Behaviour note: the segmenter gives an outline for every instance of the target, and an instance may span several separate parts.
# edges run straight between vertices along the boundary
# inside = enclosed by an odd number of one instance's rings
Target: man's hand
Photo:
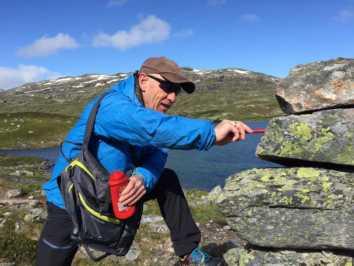
[[[121,203],[126,206],[131,206],[135,204],[138,200],[142,198],[142,197],[146,192],[146,191],[142,178],[138,176],[131,176],[128,185],[125,187],[120,196],[119,201]]]
[[[245,138],[246,133],[252,133],[252,129],[242,122],[238,121],[224,120],[220,121],[215,127],[216,143],[218,145],[224,145],[228,143],[237,141],[242,140],[246,139]]]

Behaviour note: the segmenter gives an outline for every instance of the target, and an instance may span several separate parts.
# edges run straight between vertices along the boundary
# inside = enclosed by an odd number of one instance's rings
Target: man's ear
[[[138,76],[138,80],[140,88],[142,92],[145,92],[146,85],[148,80],[149,80],[147,75],[144,73],[139,73]]]

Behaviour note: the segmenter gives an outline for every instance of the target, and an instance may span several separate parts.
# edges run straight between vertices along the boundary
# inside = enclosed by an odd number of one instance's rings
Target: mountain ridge
[[[29,83],[4,91],[0,91],[0,113],[17,112],[42,112],[57,113],[77,116],[82,107],[87,101],[134,72],[127,73],[103,74],[86,74],[78,76],[66,76],[55,79]],[[276,84],[280,79],[272,76],[239,68],[226,68],[213,70],[186,68],[183,68],[183,73],[196,83],[197,89],[195,95],[204,94],[208,91],[214,91],[219,93],[223,90],[228,91],[242,92],[245,87],[248,90],[262,90],[268,97],[274,93]],[[63,104],[79,106],[81,108],[63,108]],[[180,95],[182,99],[187,95]],[[62,105],[61,109],[56,105]]]

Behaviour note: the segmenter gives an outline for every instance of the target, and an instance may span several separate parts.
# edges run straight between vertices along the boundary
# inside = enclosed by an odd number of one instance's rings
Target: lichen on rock
[[[224,259],[227,265],[243,266],[264,265],[294,266],[297,265],[307,266],[330,265],[337,266],[341,265],[346,266],[352,266],[352,258],[348,256],[339,255],[329,252],[322,252],[318,251],[314,252],[306,252],[284,251],[266,251],[251,249],[247,250],[241,247],[237,247],[229,250],[224,254]]]
[[[240,238],[253,245],[265,247],[281,248],[320,249],[354,249],[354,211],[352,207],[354,203],[354,174],[350,173],[316,168],[301,168],[254,169],[241,172],[228,178],[221,194],[217,201],[220,208],[227,218],[227,222],[237,233]]]
[[[284,163],[291,162],[291,160],[299,160],[313,163],[325,163],[348,166],[354,166],[354,118],[354,108],[348,109],[328,110],[314,113],[309,115],[291,116],[275,118],[269,122],[266,133],[262,138],[260,143],[257,148],[257,155],[264,159],[274,161],[279,161]]]

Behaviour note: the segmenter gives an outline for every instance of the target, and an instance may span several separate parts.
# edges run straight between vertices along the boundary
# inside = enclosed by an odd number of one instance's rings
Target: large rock
[[[222,193],[217,200],[220,210],[226,215],[228,224],[234,229],[239,237],[252,245],[263,247],[294,249],[354,249],[354,173],[348,173],[330,170],[311,168],[279,168],[277,169],[255,169],[242,172],[228,178]]]
[[[354,165],[354,108],[346,109],[329,110],[317,112],[310,115],[292,115],[285,117],[274,118],[269,123],[266,132],[257,148],[257,155],[262,158],[268,160],[285,163],[297,162],[297,160],[323,163],[324,164],[328,163],[353,167]]]
[[[317,62],[304,65],[300,65],[291,70],[288,77],[284,79],[279,83],[276,94],[279,103],[284,112],[289,113],[296,113],[337,107],[342,106],[354,106],[354,59],[347,59],[339,58],[335,60]]]
[[[224,259],[227,265],[250,266],[259,266],[263,265],[272,266],[314,266],[325,265],[340,266],[338,265],[352,266],[352,258],[348,256],[338,255],[332,253],[326,252],[300,252],[290,251],[268,252],[263,251],[259,250],[246,250],[242,248],[234,248],[229,250],[224,255]]]

